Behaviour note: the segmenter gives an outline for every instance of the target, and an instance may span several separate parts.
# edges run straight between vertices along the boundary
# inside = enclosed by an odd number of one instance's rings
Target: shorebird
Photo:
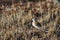
[[[32,26],[37,29],[41,29],[39,28],[43,26],[38,22],[37,23],[37,19],[35,18],[33,18],[32,21]]]

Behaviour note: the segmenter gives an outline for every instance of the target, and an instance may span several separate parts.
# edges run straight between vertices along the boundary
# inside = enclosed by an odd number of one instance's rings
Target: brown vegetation
[[[4,4],[0,5],[0,40],[60,40],[59,36],[60,38],[60,7],[58,2],[50,0],[51,1],[45,0],[46,1],[42,0],[42,1],[36,2],[31,2],[21,3],[23,2],[18,3],[14,3],[11,5],[10,6],[8,5],[5,6]],[[38,22],[42,24],[42,29],[41,27],[42,30],[37,29],[32,26],[32,20],[30,19],[34,18],[36,17]]]

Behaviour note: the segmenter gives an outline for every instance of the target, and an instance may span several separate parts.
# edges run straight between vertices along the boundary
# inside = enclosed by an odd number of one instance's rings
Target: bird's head
[[[32,20],[33,22],[37,21],[37,18],[32,18]]]

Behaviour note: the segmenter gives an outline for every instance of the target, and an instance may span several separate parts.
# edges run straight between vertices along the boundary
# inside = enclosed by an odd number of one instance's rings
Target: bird
[[[37,29],[41,29],[39,28],[42,27],[41,23],[37,22],[37,20],[38,19],[34,18],[32,20],[32,26]]]

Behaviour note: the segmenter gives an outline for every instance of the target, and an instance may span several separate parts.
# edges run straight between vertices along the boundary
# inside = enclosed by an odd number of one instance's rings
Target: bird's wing
[[[42,27],[41,23],[37,22],[36,24],[38,27]]]

